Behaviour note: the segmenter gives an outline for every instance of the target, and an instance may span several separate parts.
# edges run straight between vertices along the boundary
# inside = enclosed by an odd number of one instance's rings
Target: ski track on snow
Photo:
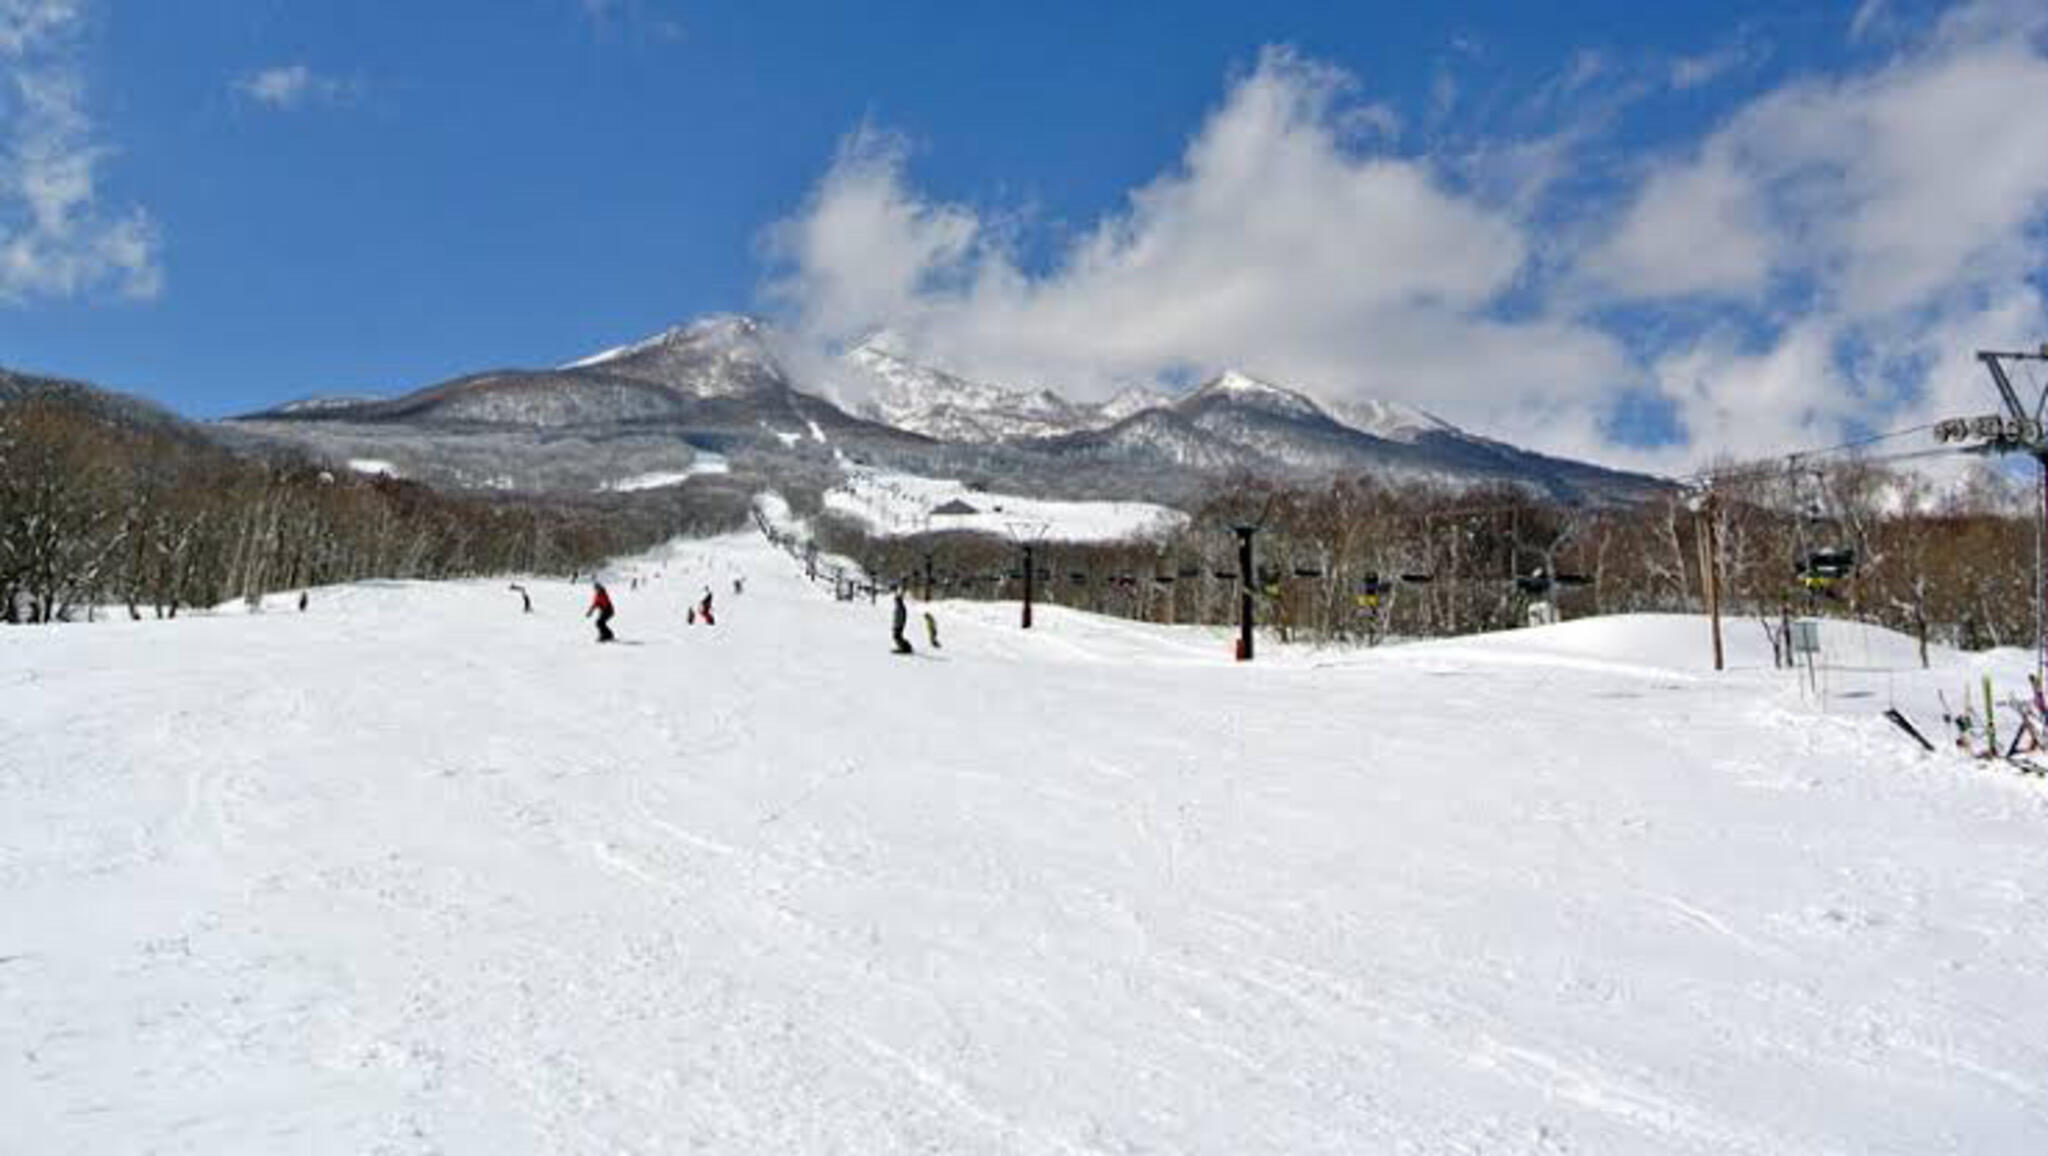
[[[1956,657],[1922,675],[1884,635],[1854,634],[1823,702],[1771,670],[1737,630],[1726,676],[1697,669],[1698,622],[1644,617],[1364,652],[1265,646],[1251,668],[1230,663],[1228,631],[1123,623],[1045,606],[1026,635],[1012,605],[938,602],[947,663],[904,663],[886,653],[888,604],[837,604],[756,539],[675,544],[608,568],[626,647],[591,646],[584,587],[529,577],[536,613],[522,616],[497,581],[316,589],[311,609],[10,630],[0,656],[0,912],[0,1090],[13,1150],[192,1152],[668,1151],[1411,1153],[2025,1151],[2047,1148],[2048,787],[1904,744],[1875,713],[1894,699],[1924,723],[1936,696],[1987,671],[2018,686],[2026,656]],[[718,626],[686,626],[682,610],[708,584],[719,596]]]

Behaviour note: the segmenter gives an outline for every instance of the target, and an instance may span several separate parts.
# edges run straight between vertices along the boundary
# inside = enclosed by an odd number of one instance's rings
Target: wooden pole
[[[1715,496],[1710,489],[1701,505],[1701,530],[1700,534],[1702,579],[1709,615],[1714,669],[1722,672],[1725,668],[1725,660],[1720,608],[1720,587],[1718,569],[1718,554],[1715,523]]]

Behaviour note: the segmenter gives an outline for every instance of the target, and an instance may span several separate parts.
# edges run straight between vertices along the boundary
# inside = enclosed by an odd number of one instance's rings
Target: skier
[[[615,637],[608,624],[614,616],[614,607],[606,589],[601,582],[593,579],[594,595],[590,606],[586,612],[586,619],[593,613],[597,614],[596,626],[598,633],[598,642],[602,643],[614,641]]]
[[[308,592],[303,589],[298,599],[298,610],[302,613],[306,611],[308,606]]]
[[[737,596],[742,594],[744,581],[743,577],[735,577],[733,581],[733,594]]]
[[[935,617],[929,610],[923,612],[923,618],[927,633],[929,645],[933,650],[941,649],[938,634],[938,629]]]
[[[704,590],[702,598],[697,609],[698,615],[706,626],[716,625],[712,609],[713,603],[713,595],[711,589],[707,586]]]
[[[687,608],[686,617],[687,624],[693,626],[697,624],[697,612],[695,606]]]
[[[510,585],[510,589],[519,593],[522,599],[523,609],[523,613],[531,614],[532,610],[530,596],[526,588],[522,585],[514,583]]]
[[[898,590],[894,595],[892,618],[892,635],[894,646],[894,653],[902,655],[915,653],[905,634],[908,615],[902,592]]]

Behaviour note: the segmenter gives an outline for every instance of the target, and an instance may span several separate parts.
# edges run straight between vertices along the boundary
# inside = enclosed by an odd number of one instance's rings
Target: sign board
[[[1797,620],[1790,624],[1791,635],[1790,639],[1792,654],[1820,654],[1820,623],[1816,620]]]

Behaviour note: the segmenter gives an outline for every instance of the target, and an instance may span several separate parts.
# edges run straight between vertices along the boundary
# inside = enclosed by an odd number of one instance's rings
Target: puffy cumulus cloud
[[[2048,205],[2048,69],[2040,37],[2048,17],[2038,6],[1992,3],[1953,8],[1917,42],[1866,74],[1794,82],[1745,104],[1688,154],[1653,165],[1610,237],[1587,253],[1579,272],[1598,286],[1591,296],[1654,305],[1685,296],[1710,305],[1704,329],[1675,337],[1655,357],[1654,377],[1697,447],[1762,450],[1828,439],[1857,424],[1893,423],[1985,408],[1984,379],[1967,361],[1974,344],[2030,344],[2044,329],[2040,296],[2027,282],[2044,268],[2037,235]],[[1752,334],[1747,341],[1729,337],[1731,318]]]
[[[805,332],[839,342],[877,325],[909,326],[944,285],[967,275],[986,241],[982,219],[966,208],[924,202],[907,191],[902,172],[909,145],[901,137],[865,123],[842,142],[834,163],[801,212],[769,229],[767,246],[790,271],[772,290],[799,309]]]
[[[265,68],[237,77],[231,85],[235,93],[250,102],[273,109],[287,111],[314,105],[330,105],[344,102],[354,96],[359,86],[356,82],[323,75],[302,62]]]
[[[95,140],[78,59],[82,6],[70,0],[0,0],[0,300],[18,302],[37,296],[66,297],[103,289],[145,299],[161,291],[157,230],[141,209],[112,210],[100,202],[97,172],[107,150]]]
[[[886,325],[915,353],[970,375],[1100,396],[1126,383],[1184,379],[1238,367],[1306,386],[1328,396],[1371,395],[1425,404],[1454,418],[1476,419],[1502,405],[1555,412],[1591,406],[1626,372],[1626,359],[1612,338],[1567,320],[1541,316],[1508,319],[1500,307],[1528,261],[1529,241],[1511,216],[1447,185],[1429,161],[1392,155],[1381,146],[1399,126],[1390,109],[1360,100],[1351,77],[1276,48],[1236,82],[1188,143],[1178,165],[1149,182],[1033,272],[1016,252],[1016,220],[920,196],[908,183],[903,142],[865,125],[850,136],[805,206],[769,231],[768,248],[778,268],[768,294],[824,342],[840,341]]]
[[[1620,110],[1656,91],[1730,74],[1769,49],[1746,37],[1715,57],[1660,65],[1656,84],[1596,56],[1575,56],[1542,92],[1546,120],[1530,135],[1401,134],[1402,116],[1365,100],[1353,77],[1280,48],[1229,86],[1174,164],[1051,252],[1024,257],[1031,221],[922,195],[912,184],[904,142],[866,125],[851,134],[806,203],[770,231],[768,296],[824,344],[888,326],[912,354],[970,376],[1097,396],[1126,383],[1181,383],[1235,366],[1334,398],[1375,396],[1422,405],[1476,430],[1561,453],[1674,470],[1725,454],[1780,452],[1956,412],[1979,412],[1991,400],[1968,351],[1984,344],[2028,345],[2047,335],[2040,239],[2048,210],[2048,7],[2008,0],[1978,0],[1890,34],[1882,60],[1843,42],[1849,65],[1829,75],[1801,75],[1737,101],[1694,140],[1645,153],[1616,128]],[[1868,38],[1884,11],[1874,6],[1854,36]],[[1574,119],[1564,103],[1576,99],[1600,114]]]

